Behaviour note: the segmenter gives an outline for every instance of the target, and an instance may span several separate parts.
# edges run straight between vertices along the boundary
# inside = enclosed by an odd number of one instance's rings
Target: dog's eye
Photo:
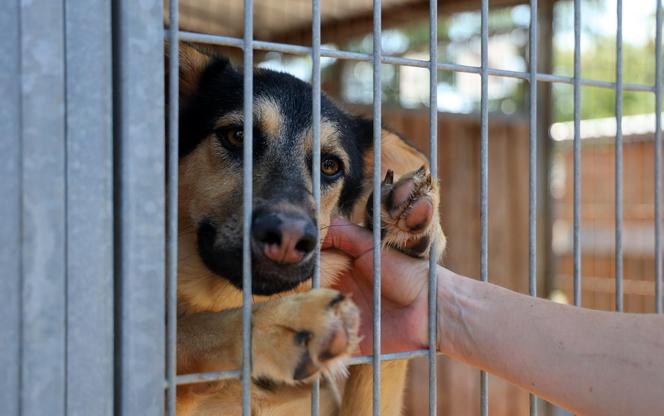
[[[342,166],[341,161],[337,158],[333,156],[324,156],[321,161],[321,172],[326,176],[331,177],[335,177],[341,173]]]
[[[223,129],[218,129],[214,132],[224,145],[232,150],[236,150],[242,147],[244,138],[244,133],[242,128],[221,128]]]

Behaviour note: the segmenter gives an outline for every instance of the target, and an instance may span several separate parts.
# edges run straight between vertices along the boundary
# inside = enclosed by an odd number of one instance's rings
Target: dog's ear
[[[195,92],[202,77],[206,70],[212,65],[219,66],[219,70],[230,66],[228,59],[211,51],[209,51],[200,46],[184,42],[180,42],[179,47],[179,95],[181,104]],[[167,80],[169,75],[169,51],[168,44],[165,45],[165,65]]]
[[[417,170],[422,166],[429,166],[428,160],[423,153],[416,148],[416,146],[407,139],[399,134],[387,128],[383,127],[381,130],[381,177],[384,177],[388,168],[393,171],[398,177],[406,173]],[[364,143],[367,148],[372,148],[373,136],[373,120],[367,119],[361,119],[359,129],[363,138]],[[372,167],[373,161],[366,160],[366,164]]]

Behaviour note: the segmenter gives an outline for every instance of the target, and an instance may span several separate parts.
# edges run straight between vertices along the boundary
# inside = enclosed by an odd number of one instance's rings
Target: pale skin
[[[587,415],[652,415],[664,413],[664,315],[603,312],[559,304],[540,298],[534,298],[456,274],[438,265],[437,274],[438,304],[438,349],[448,356],[501,377],[551,402],[578,414]],[[382,352],[394,352],[427,347],[427,289],[428,261],[412,258],[393,250],[385,249],[382,254]],[[350,294],[361,310],[362,319],[360,329],[363,338],[359,353],[370,354],[372,335],[372,241],[371,232],[342,220],[333,220],[322,248],[340,250],[353,259],[351,270],[339,278],[335,288]]]

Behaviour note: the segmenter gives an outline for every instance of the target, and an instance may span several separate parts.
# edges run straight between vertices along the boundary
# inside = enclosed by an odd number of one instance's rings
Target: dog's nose
[[[295,264],[301,261],[314,250],[317,238],[316,230],[312,220],[307,216],[290,213],[264,213],[254,216],[252,224],[252,236],[254,248],[259,250],[263,255],[275,263],[284,264]]]

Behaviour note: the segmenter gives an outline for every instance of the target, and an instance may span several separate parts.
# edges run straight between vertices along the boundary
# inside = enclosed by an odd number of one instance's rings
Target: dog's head
[[[371,143],[372,122],[346,114],[325,97],[321,98],[321,201],[320,218],[316,218],[312,182],[312,90],[308,84],[290,75],[269,70],[255,69],[253,79],[253,163],[251,232],[250,241],[252,264],[252,291],[257,294],[272,294],[293,288],[312,275],[314,264],[314,251],[333,215],[349,215],[357,199],[364,191],[364,158]],[[182,45],[180,60],[180,227],[197,236],[197,251],[207,268],[241,289],[242,283],[243,205],[243,73],[232,67],[226,59],[207,55],[190,46]]]

